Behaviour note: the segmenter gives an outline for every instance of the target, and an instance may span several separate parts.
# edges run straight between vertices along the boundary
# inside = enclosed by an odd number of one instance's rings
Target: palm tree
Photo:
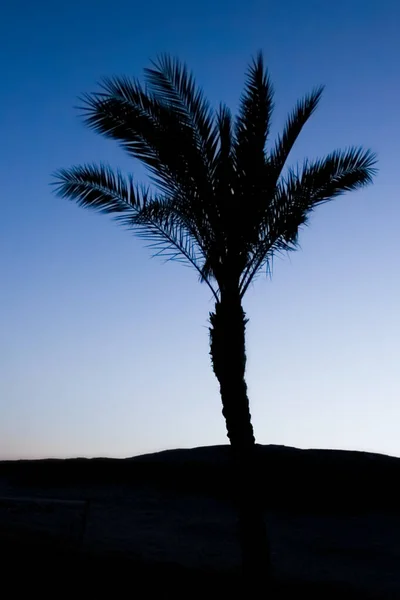
[[[245,379],[245,334],[246,320],[242,305],[243,297],[259,271],[264,268],[269,271],[274,254],[296,249],[299,231],[315,207],[344,193],[371,183],[374,173],[375,156],[369,151],[354,147],[343,151],[335,151],[320,160],[307,161],[296,167],[287,167],[287,159],[302,129],[317,107],[323,89],[319,87],[299,101],[288,118],[281,135],[267,148],[273,105],[273,88],[260,53],[250,64],[238,114],[235,119],[225,104],[213,111],[185,65],[165,55],[145,69],[145,87],[139,81],[121,77],[104,79],[99,91],[83,96],[82,105],[86,124],[98,133],[118,141],[128,155],[141,161],[148,168],[151,183],[148,187],[138,186],[131,175],[125,176],[105,165],[96,166],[91,164],[58,170],[55,181],[58,195],[76,201],[79,205],[105,213],[116,213],[116,218],[152,244],[157,254],[188,263],[197,271],[200,281],[207,285],[215,300],[215,310],[210,316],[210,352],[213,369],[219,383],[227,434],[232,448],[234,482],[244,574],[247,580],[260,583],[269,571],[270,562],[268,542],[259,493],[255,443]]]

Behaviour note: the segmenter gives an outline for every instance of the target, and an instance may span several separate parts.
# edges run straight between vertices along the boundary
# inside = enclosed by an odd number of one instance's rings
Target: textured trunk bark
[[[241,303],[239,294],[222,295],[221,301],[216,304],[215,312],[210,315],[210,351],[214,372],[219,382],[223,408],[222,412],[226,422],[227,433],[232,449],[234,489],[238,512],[238,520],[239,536],[242,554],[243,574],[247,592],[250,588],[261,591],[268,584],[270,572],[270,559],[269,546],[260,497],[260,475],[257,464],[257,450],[251,420],[245,375],[246,360],[245,347],[245,327],[247,322]]]

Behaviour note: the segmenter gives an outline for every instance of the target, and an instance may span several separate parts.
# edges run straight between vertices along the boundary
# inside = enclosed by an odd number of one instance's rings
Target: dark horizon
[[[117,457],[105,455],[92,456],[78,455],[73,455],[62,457],[49,456],[38,458],[22,458],[0,459],[0,464],[16,462],[39,463],[49,461],[53,462],[74,461],[128,461],[145,459],[154,460],[158,457],[165,458],[174,454],[181,454],[206,451],[206,453],[215,450],[225,449],[228,456],[230,450],[230,446],[228,442],[227,444],[206,445],[170,448],[161,449],[150,452],[122,457]],[[400,460],[400,457],[393,455],[365,450],[338,448],[302,448],[280,444],[262,444],[256,443],[257,447],[273,452],[292,453],[297,453],[313,455],[319,454],[327,456],[332,455],[353,457],[351,456],[357,456],[374,457],[392,460]]]

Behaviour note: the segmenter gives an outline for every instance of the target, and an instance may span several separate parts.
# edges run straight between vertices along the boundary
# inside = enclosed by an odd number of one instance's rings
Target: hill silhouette
[[[0,461],[0,552],[3,558],[3,582],[25,586],[22,591],[43,590],[43,584],[54,591],[48,573],[69,585],[70,595],[77,591],[122,593],[132,581],[149,596],[204,598],[211,590],[218,596],[236,595],[240,581],[240,555],[235,530],[236,512],[230,502],[230,447],[226,445],[164,451],[125,459],[88,458]],[[400,598],[400,494],[397,484],[400,474],[400,459],[366,452],[327,450],[303,450],[281,446],[258,446],[257,472],[271,541],[275,573],[273,598],[291,598],[303,595],[308,598],[363,599]],[[17,581],[14,576],[15,571],[25,575]]]
[[[299,449],[292,447],[270,445],[266,446],[258,445],[258,461],[256,465],[265,507],[272,510],[281,510],[315,512],[341,512],[381,510],[398,512],[400,508],[400,493],[397,483],[400,477],[400,458],[367,452],[339,450]],[[213,495],[229,499],[230,478],[229,445],[223,445],[186,449],[175,449],[123,459],[99,458],[83,458],[6,461],[0,462],[0,478],[18,486],[73,486],[81,484],[148,484],[165,487],[171,490]]]

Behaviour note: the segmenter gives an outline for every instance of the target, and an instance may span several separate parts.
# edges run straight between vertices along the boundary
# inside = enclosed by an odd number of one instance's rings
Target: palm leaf
[[[79,206],[96,210],[103,213],[116,213],[137,210],[146,203],[147,193],[145,189],[135,186],[131,175],[125,178],[119,171],[114,172],[109,166],[103,164],[99,166],[93,165],[74,166],[69,169],[60,169],[54,175],[55,179],[53,183],[58,196],[76,201]]]
[[[186,197],[191,199],[188,205],[189,210],[195,217],[199,234],[208,248],[219,248],[219,253],[223,253],[224,243],[224,222],[221,216],[221,204],[223,200],[221,192],[220,179],[222,163],[227,153],[226,146],[231,145],[231,141],[227,139],[231,136],[230,127],[230,114],[226,106],[218,111],[215,118],[208,102],[205,98],[201,89],[197,87],[194,78],[185,65],[176,59],[163,55],[156,61],[152,63],[152,68],[145,69],[145,73],[149,91],[161,105],[171,108],[178,117],[188,135],[192,135],[194,144],[198,152],[194,153],[193,162],[197,159],[196,169],[204,174],[200,179],[203,183],[203,187],[197,185],[196,189],[186,190]],[[197,161],[201,156],[202,164]],[[209,262],[204,271],[207,273]],[[208,184],[204,184],[207,178]]]
[[[145,73],[148,89],[162,105],[172,107],[175,114],[179,115],[180,120],[188,127],[195,140],[196,145],[200,152],[206,165],[210,167],[214,159],[216,144],[216,138],[214,128],[213,112],[201,89],[196,84],[194,77],[185,64],[166,55],[162,55],[157,60],[152,62],[152,68],[146,68]]]
[[[209,183],[197,148],[189,128],[180,121],[179,114],[172,108],[161,104],[152,96],[147,93],[138,81],[125,78],[109,78],[103,80],[101,92],[88,94],[83,97],[82,109],[86,125],[105,136],[117,140],[125,151],[145,164],[149,169],[153,179],[162,190],[186,192],[196,186],[204,195],[204,189],[208,191]]]
[[[179,204],[170,199],[158,197],[143,205],[139,211],[118,217],[118,221],[124,225],[134,230],[137,236],[151,243],[147,247],[157,250],[153,256],[165,257],[169,260],[176,260],[188,264],[197,270],[201,280],[207,284],[216,300],[219,298],[209,279],[212,273],[205,274],[202,269],[207,258],[204,249],[198,240],[196,232],[192,228],[192,224],[180,210]]]
[[[148,189],[134,185],[132,176],[124,178],[119,171],[115,172],[108,166],[84,165],[56,171],[54,183],[57,195],[76,201],[80,206],[104,213],[117,213],[117,221],[135,231],[136,235],[151,242],[151,247],[157,250],[155,256],[167,256],[169,260],[180,260],[186,261],[197,270],[202,281],[206,282],[216,299],[217,294],[202,269],[205,259],[205,252],[193,223],[182,208],[179,202],[167,197],[157,197],[151,196]]]
[[[215,136],[218,141],[212,172],[213,188],[214,193],[209,202],[205,204],[208,226],[213,228],[215,232],[213,238],[215,244],[212,248],[217,248],[218,253],[221,258],[226,254],[228,227],[232,206],[234,172],[233,157],[233,145],[232,116],[228,107],[221,104],[216,112],[215,125]],[[209,258],[210,259],[205,267],[205,273],[213,260],[215,249],[211,254]]]
[[[232,186],[234,169],[233,158],[233,143],[232,120],[232,115],[230,110],[226,105],[221,104],[216,114],[215,131],[215,135],[218,140],[218,145],[214,161],[213,170],[213,181],[217,199],[222,195],[228,194],[229,198],[232,194]]]
[[[238,114],[235,124],[235,164],[239,187],[249,200],[256,196],[263,185],[263,166],[265,162],[265,147],[270,128],[270,124],[273,107],[273,88],[268,74],[265,69],[261,52],[252,63],[249,68],[244,92],[242,96]]]
[[[274,147],[270,153],[268,160],[273,176],[274,183],[276,183],[283,170],[292,149],[305,124],[315,111],[321,98],[324,87],[320,86],[307,95],[300,101],[296,105],[291,114],[290,114],[284,127],[282,135],[278,137]]]
[[[241,246],[238,250],[240,255],[246,252],[254,230],[254,223],[259,220],[259,207],[265,197],[267,182],[265,164],[266,157],[265,153],[267,139],[269,134],[273,107],[273,87],[260,52],[250,65],[235,124],[234,157],[235,178],[234,195],[231,199],[232,223],[231,239],[236,246]]]
[[[286,192],[294,198],[301,198],[301,191],[306,201],[312,200],[312,205],[330,200],[346,192],[358,189],[371,183],[375,174],[376,155],[369,150],[361,148],[352,147],[343,152],[339,150],[333,152],[323,159],[313,162],[305,161],[301,169],[290,170],[286,182]]]
[[[275,195],[266,212],[259,242],[247,267],[241,279],[241,293],[243,296],[257,271],[278,251],[289,251],[296,248],[300,227],[307,222],[308,214],[319,204],[329,201],[346,192],[355,190],[370,184],[376,171],[374,167],[377,158],[371,151],[360,148],[351,148],[346,151],[335,151],[323,159],[310,163],[306,161],[301,169],[289,170],[287,177],[277,186]]]
[[[271,117],[273,109],[273,97],[274,93],[272,83],[268,74],[265,69],[262,54],[258,53],[257,57],[252,62],[248,70],[244,93],[242,95],[238,115],[236,121],[235,131],[237,143],[237,149],[242,153],[242,148],[251,147],[258,151],[264,152],[267,137],[269,132]]]

